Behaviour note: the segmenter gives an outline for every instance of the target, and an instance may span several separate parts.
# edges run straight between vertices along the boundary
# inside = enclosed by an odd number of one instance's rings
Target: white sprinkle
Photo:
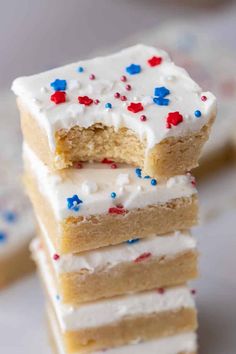
[[[123,186],[122,185],[119,189],[119,193],[122,194],[124,191],[125,190]]]
[[[86,181],[84,182],[83,182],[82,186],[82,190],[85,194],[90,195],[88,194],[94,193],[98,190],[98,186],[97,186],[96,182],[90,181]]]
[[[116,184],[120,186],[122,186],[126,185],[130,183],[129,176],[128,172],[127,174],[123,173],[122,175],[122,173],[118,175],[116,180]]]
[[[151,96],[146,96],[141,100],[143,101],[141,101],[144,107],[149,105],[152,104],[153,104],[153,100]]]
[[[80,84],[78,80],[75,80],[73,79],[68,82],[68,86],[69,90],[77,89],[80,88]]]
[[[138,185],[137,188],[138,191],[142,191],[143,187],[140,185]]]
[[[43,93],[47,93],[48,92],[48,88],[46,86],[42,86],[40,89],[40,92]]]
[[[84,108],[83,105],[76,104],[72,104],[67,108],[67,112],[70,114],[71,114],[72,117],[76,117],[78,115],[83,113],[84,112]]]
[[[34,103],[39,104],[42,102],[38,99],[34,97],[33,96],[32,100]]]
[[[184,116],[185,120],[190,120],[191,116],[188,114],[187,114]]]
[[[177,78],[173,75],[170,75],[166,77],[166,80],[172,82],[170,81],[175,81],[176,79]]]

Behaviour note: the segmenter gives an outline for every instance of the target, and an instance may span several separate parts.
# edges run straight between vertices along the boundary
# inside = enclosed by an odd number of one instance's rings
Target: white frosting
[[[57,219],[60,220],[70,216],[84,216],[108,213],[109,208],[122,204],[125,209],[129,210],[167,202],[174,199],[184,197],[189,197],[196,193],[196,189],[192,183],[192,177],[189,175],[172,177],[167,183],[159,183],[155,186],[151,185],[151,179],[142,178],[136,177],[135,168],[124,166],[120,166],[116,169],[111,169],[109,165],[100,163],[90,164],[84,164],[84,168],[80,169],[67,169],[61,172],[51,172],[38,158],[28,146],[24,145],[24,157],[26,168],[30,168],[38,183],[38,187],[41,193],[46,197],[52,208]],[[72,196],[76,193],[83,202],[80,206],[79,212],[67,208],[67,198]],[[112,191],[116,193],[116,198],[112,200],[111,195]],[[129,176],[125,178],[120,176],[121,174]],[[121,180],[126,183],[121,187]]]
[[[168,289],[167,288],[163,294],[158,293],[158,291],[148,291],[136,294],[131,294],[122,296],[118,296],[113,298],[100,300],[95,302],[88,303],[75,307],[63,304],[57,297],[52,275],[43,249],[38,246],[37,240],[31,245],[37,262],[44,280],[49,295],[53,304],[61,328],[63,332],[68,331],[73,331],[100,326],[107,325],[120,321],[128,316],[130,317],[143,316],[154,313],[158,313],[166,311],[175,311],[181,308],[195,308],[194,301],[189,289],[187,287],[183,286]]]
[[[154,235],[144,239],[141,239],[137,242],[130,244],[126,242],[118,245],[103,247],[95,250],[73,254],[60,255],[60,257],[57,261],[53,261],[52,264],[56,275],[68,272],[78,272],[85,269],[91,273],[98,271],[106,271],[115,266],[121,263],[126,263],[135,261],[141,254],[147,253],[151,253],[151,257],[165,257],[165,259],[175,257],[179,254],[190,251],[196,250],[196,240],[191,236],[189,232],[177,232],[163,236],[158,236]],[[50,256],[53,258],[53,255],[57,253],[55,248],[52,243],[43,224],[39,222]]]
[[[184,352],[189,353],[195,352],[197,349],[197,338],[196,333],[192,332],[189,332],[169,337],[158,339],[154,339],[149,341],[143,342],[137,341],[137,343],[132,343],[120,347],[112,348],[94,352],[94,354],[134,354],[179,354]],[[54,338],[55,344],[57,348],[58,354],[68,354],[64,346],[63,340],[54,316],[53,316],[52,312],[48,307],[48,316],[50,323],[51,330]]]
[[[165,138],[172,136],[183,136],[193,131],[197,131],[208,122],[209,118],[216,112],[216,98],[209,92],[202,92],[201,88],[191,79],[185,70],[173,64],[166,52],[156,48],[142,45],[136,45],[112,55],[75,63],[33,76],[18,78],[13,82],[12,89],[25,105],[46,133],[51,151],[55,151],[55,132],[60,129],[69,129],[76,125],[87,128],[96,123],[101,123],[107,126],[112,126],[117,130],[122,127],[126,127],[136,133],[142,141],[146,137],[148,150]],[[67,99],[65,103],[59,104],[50,101],[50,96],[54,91],[49,85],[56,79],[65,79],[68,86],[66,90]],[[170,101],[168,106],[160,106],[153,103],[154,89],[165,85],[171,91],[167,97]],[[184,119],[182,123],[169,129],[166,128],[166,118],[169,112],[179,111]],[[88,96],[93,99],[98,99],[101,103],[84,106],[78,103],[78,96]],[[138,113],[132,113],[126,107],[132,102],[142,102],[144,110]],[[134,75],[126,74],[126,68],[131,64],[137,64],[141,66],[141,73]],[[147,60],[154,56],[162,57],[162,63],[154,67],[150,67]],[[127,97],[127,101],[123,102],[113,96],[117,92]],[[202,114],[200,118],[196,118],[194,114],[195,110],[200,110]],[[138,118],[143,114],[147,116],[147,121],[143,122]],[[127,77],[127,82],[123,82],[119,79],[124,73]],[[112,103],[112,109],[105,109],[105,103]],[[79,74],[77,70],[79,66],[84,67],[84,72]],[[201,100],[202,94],[208,97],[206,103]],[[128,83],[133,88],[128,92],[125,87]],[[95,74],[95,80],[90,80],[90,74]],[[78,83],[78,88],[75,83],[75,79]]]

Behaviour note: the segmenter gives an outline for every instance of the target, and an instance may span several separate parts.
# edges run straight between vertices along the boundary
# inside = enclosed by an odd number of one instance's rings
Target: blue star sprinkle
[[[7,211],[3,213],[3,218],[4,218],[6,222],[11,223],[15,222],[17,218],[17,214],[15,212],[11,211]]]
[[[169,104],[169,99],[168,99],[161,97],[154,97],[153,100],[154,103],[160,106],[168,106]]]
[[[154,95],[153,102],[158,105],[162,106],[166,106],[169,105],[170,100],[167,98],[165,97],[170,94],[170,92],[166,87],[162,86],[163,87],[156,87],[154,90]]]
[[[142,173],[142,169],[141,168],[137,168],[136,167],[135,172],[137,176],[137,177],[142,178],[142,174],[140,173]]]
[[[50,86],[56,91],[65,91],[67,87],[67,83],[66,80],[57,79],[53,82],[51,82]]]
[[[126,72],[131,75],[139,74],[141,71],[141,66],[136,64],[131,64],[130,66],[126,67]]]
[[[127,241],[126,243],[129,244],[133,244],[139,242],[140,239],[138,238],[134,239],[132,239]]]
[[[6,232],[5,234],[3,231],[0,231],[0,243],[2,243],[6,242],[7,238]]]
[[[194,113],[197,118],[201,117],[201,115],[202,115],[200,110],[196,110]]]
[[[170,94],[170,92],[167,88],[163,86],[164,87],[156,87],[154,90],[154,96],[159,97],[165,97]]]
[[[83,203],[83,201],[79,199],[78,195],[74,195],[73,197],[69,198],[67,198],[67,205],[68,209],[76,211],[79,211],[80,207],[79,208],[79,204]]]

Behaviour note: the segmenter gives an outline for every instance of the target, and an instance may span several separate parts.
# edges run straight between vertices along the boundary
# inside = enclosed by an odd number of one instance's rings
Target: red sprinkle
[[[126,101],[127,99],[127,97],[123,95],[122,97],[121,95],[121,101]]]
[[[152,67],[156,66],[161,64],[162,60],[162,58],[160,57],[153,56],[152,58],[148,59],[148,64]]]
[[[116,169],[117,168],[117,164],[116,163],[112,163],[111,166],[112,169]]]
[[[130,91],[132,89],[131,85],[127,84],[125,87],[127,91]]]
[[[120,207],[122,206],[118,206],[114,207],[109,208],[109,211],[108,209],[109,214],[113,214],[122,215],[126,214],[128,212],[122,207],[124,206]]]
[[[104,158],[101,162],[101,163],[108,164],[113,164],[113,161],[106,158]]]
[[[168,129],[171,128],[172,125],[176,126],[182,122],[183,120],[183,116],[178,112],[170,112],[167,117],[166,120],[166,126]]]
[[[133,261],[136,263],[138,263],[145,260],[151,256],[151,253],[150,252],[146,252],[142,254]]]
[[[127,108],[128,110],[134,113],[137,113],[143,110],[144,109],[142,103],[132,103],[134,102],[130,103],[128,107]]]
[[[140,118],[141,122],[142,120],[143,122],[147,120],[147,117],[145,115],[141,115]]]
[[[56,262],[60,257],[58,254],[54,254],[53,257],[53,258]]]
[[[100,103],[101,102],[97,99],[95,99],[94,101],[94,105],[95,103],[96,105]]]
[[[202,97],[201,95],[201,99],[204,103],[207,99],[207,97],[203,95]]]
[[[53,94],[52,94],[50,98],[51,100],[52,101],[56,104],[64,103],[66,100],[66,93],[63,91],[57,91]]]
[[[114,95],[115,98],[120,98],[120,93],[118,92],[117,91]]]
[[[93,74],[92,73],[89,77],[90,80],[94,80],[95,79],[95,75]]]
[[[126,82],[127,80],[127,78],[124,74],[122,77],[121,75],[121,80],[122,82]]]
[[[157,291],[159,294],[164,294],[165,290],[164,288],[158,288]]]
[[[79,96],[78,99],[79,103],[82,104],[86,105],[87,106],[91,105],[93,103],[93,99],[92,99],[87,96]]]

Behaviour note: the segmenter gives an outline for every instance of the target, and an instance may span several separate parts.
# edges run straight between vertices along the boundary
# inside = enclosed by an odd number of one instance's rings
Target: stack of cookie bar
[[[25,181],[28,193],[33,204],[39,227],[38,238],[32,243],[32,250],[47,294],[49,327],[56,352],[60,354],[77,353],[158,353],[162,354],[197,353],[195,333],[197,325],[195,306],[191,291],[185,283],[197,276],[197,253],[195,241],[188,230],[197,223],[198,212],[195,182],[189,171],[197,165],[201,150],[207,138],[216,113],[215,97],[210,92],[203,92],[184,70],[174,65],[164,51],[142,45],[138,45],[109,56],[83,61],[33,76],[16,79],[12,87],[17,96],[25,142],[24,147]]]

